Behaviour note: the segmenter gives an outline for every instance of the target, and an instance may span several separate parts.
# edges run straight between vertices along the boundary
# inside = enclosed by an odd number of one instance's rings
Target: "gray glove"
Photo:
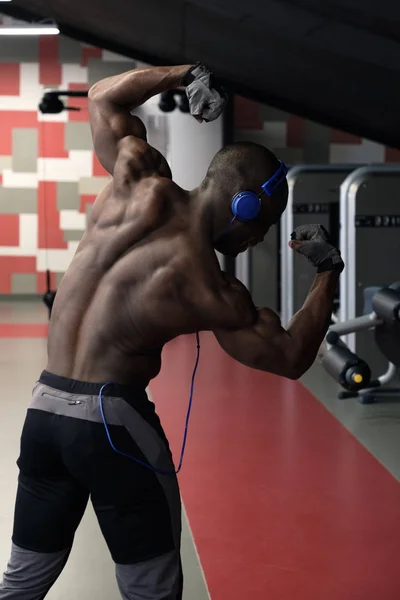
[[[212,72],[202,63],[198,63],[188,71],[183,79],[183,83],[186,87],[186,92],[189,102],[190,112],[192,116],[203,119],[206,122],[215,120],[220,116],[226,103],[227,97],[225,91],[214,80]]]
[[[307,258],[313,266],[317,267],[317,273],[332,270],[337,270],[342,271],[344,268],[344,263],[341,257],[340,252],[331,242],[330,237],[327,231],[322,225],[314,224],[298,226],[291,235],[290,247]]]

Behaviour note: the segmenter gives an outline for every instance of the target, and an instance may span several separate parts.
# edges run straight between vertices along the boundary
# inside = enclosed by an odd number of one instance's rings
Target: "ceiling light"
[[[9,26],[0,26],[0,35],[16,36],[31,35],[56,35],[60,33],[58,27],[55,25],[49,25],[37,24],[39,25]]]

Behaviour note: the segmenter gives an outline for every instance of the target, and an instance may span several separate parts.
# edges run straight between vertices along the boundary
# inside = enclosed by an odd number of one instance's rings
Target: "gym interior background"
[[[399,490],[400,462],[399,405],[396,397],[368,405],[337,399],[338,386],[317,363],[300,382],[287,381],[236,365],[205,335],[186,463],[180,480],[185,508],[184,559],[187,583],[185,600],[265,599],[322,600],[370,599],[395,600],[400,596],[400,578],[397,565],[400,547]],[[0,481],[0,563],[7,559],[17,472],[15,466],[20,430],[32,387],[45,363],[47,314],[39,296],[46,290],[46,270],[51,272],[51,288],[56,289],[72,258],[84,230],[88,211],[108,177],[93,153],[86,98],[69,98],[65,104],[81,109],[43,116],[37,106],[45,90],[85,90],[97,80],[144,64],[139,61],[62,35],[54,37],[1,38],[0,46],[0,366],[5,388],[2,397]],[[201,127],[190,116],[179,111],[161,113],[157,97],[140,109],[151,142],[167,156],[177,183],[188,189],[200,181],[212,157],[225,141],[252,140],[267,145],[289,165],[365,165],[371,163],[400,165],[400,150],[235,94],[232,98],[229,117]],[[109,558],[91,513],[83,523],[70,563],[49,597],[54,600],[70,598],[118,599]],[[164,370],[150,388],[175,451],[179,445],[195,348],[193,340],[185,337],[170,344],[164,354]],[[280,234],[274,230],[253,256],[251,288],[257,297],[279,311],[280,259]],[[13,18],[3,14],[0,25],[13,24]],[[88,561],[93,570],[89,578],[81,562]],[[265,259],[273,281],[265,277]],[[397,249],[392,260],[399,265]]]

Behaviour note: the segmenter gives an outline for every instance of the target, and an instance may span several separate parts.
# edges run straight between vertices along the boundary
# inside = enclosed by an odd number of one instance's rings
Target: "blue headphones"
[[[279,161],[279,167],[275,174],[261,186],[262,190],[259,194],[249,191],[243,191],[236,194],[232,200],[231,209],[235,219],[246,222],[254,219],[259,215],[261,208],[261,198],[264,193],[270,197],[273,193],[282,182],[286,176],[288,171],[286,165],[281,161]]]

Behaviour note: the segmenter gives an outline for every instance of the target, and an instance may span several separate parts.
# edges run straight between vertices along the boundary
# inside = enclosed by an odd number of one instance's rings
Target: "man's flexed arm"
[[[336,290],[340,274],[344,266],[339,250],[330,243],[329,236],[325,229],[318,225],[304,225],[293,231],[291,245],[292,249],[305,256],[317,269],[315,280],[302,308],[297,312],[286,329],[283,328],[277,315],[268,309],[259,310],[251,323],[240,328],[220,328],[214,332],[219,343],[227,353],[237,360],[251,367],[294,379],[304,374],[311,366],[328,329]],[[251,299],[246,289],[240,294],[239,288],[226,294],[226,298],[234,299],[238,306],[237,297],[239,293],[243,301],[240,311],[247,319],[248,311],[244,307],[251,305]]]
[[[146,130],[141,120],[137,117],[131,115],[130,111],[139,106],[155,95],[180,86],[191,65],[184,66],[156,67],[145,69],[138,69],[116,76],[105,79],[95,84],[89,91],[89,105],[90,119],[95,152],[104,168],[112,175],[118,152],[118,145],[121,139],[128,136],[133,136],[146,140]]]

